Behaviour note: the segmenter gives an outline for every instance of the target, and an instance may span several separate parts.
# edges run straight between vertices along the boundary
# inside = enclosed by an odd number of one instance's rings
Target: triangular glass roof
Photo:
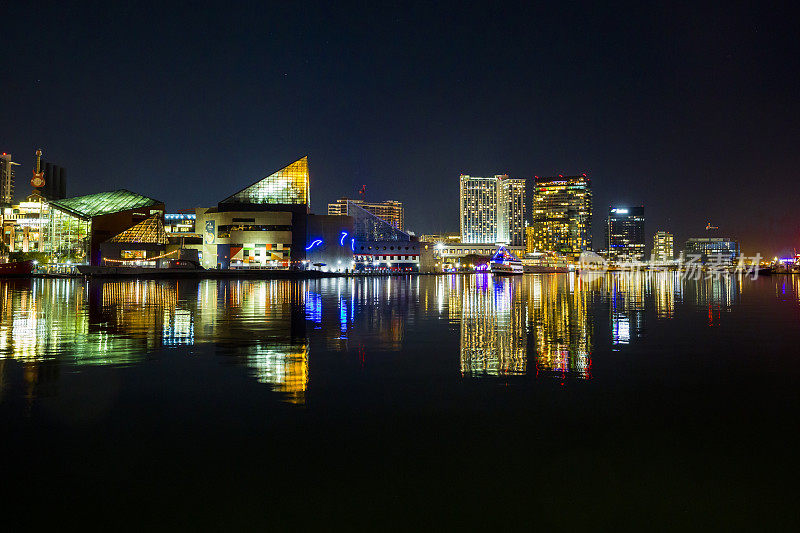
[[[160,204],[163,202],[123,189],[118,190],[52,201],[50,206],[77,216],[86,218]]]
[[[362,207],[352,201],[348,201],[348,215],[352,217],[354,221],[354,236],[359,242],[378,241],[410,241],[410,235],[396,228],[391,224],[371,213]]]
[[[223,200],[220,204],[309,204],[309,183],[308,162],[307,155],[300,159]]]
[[[125,231],[111,238],[108,242],[129,243],[166,244],[170,243],[169,242],[160,213],[156,214]]]

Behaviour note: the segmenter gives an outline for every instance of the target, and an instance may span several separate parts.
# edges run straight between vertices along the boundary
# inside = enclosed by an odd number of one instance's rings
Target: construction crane
[[[38,190],[45,185],[45,179],[44,172],[41,168],[41,162],[42,150],[38,149],[35,153],[36,157],[36,164],[31,181],[31,186]]]

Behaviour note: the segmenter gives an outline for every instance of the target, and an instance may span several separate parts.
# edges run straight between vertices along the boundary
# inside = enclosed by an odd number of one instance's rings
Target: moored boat
[[[32,275],[35,264],[33,261],[20,261],[16,262],[0,263],[0,277],[27,277]]]
[[[525,255],[522,260],[524,273],[569,273],[569,265],[565,257],[552,254],[548,254],[540,252],[533,252]]]
[[[523,263],[515,256],[504,247],[500,247],[489,263],[489,266],[492,273],[503,275],[510,275],[523,274]]]

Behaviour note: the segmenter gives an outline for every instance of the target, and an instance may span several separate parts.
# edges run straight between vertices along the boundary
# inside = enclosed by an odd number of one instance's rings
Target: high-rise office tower
[[[11,160],[11,155],[3,152],[0,156],[0,203],[4,206],[9,206],[12,204],[14,191],[15,177],[15,171],[14,167],[20,165]]]
[[[654,234],[652,256],[658,261],[668,261],[674,259],[674,242],[673,235],[666,231],[659,231]]]
[[[362,200],[350,199],[343,197],[328,205],[328,215],[346,215],[351,216],[348,207],[349,203],[355,205],[369,212],[400,230],[404,230],[404,210],[402,202],[390,200],[379,202],[369,202]]]
[[[535,177],[535,188],[533,197],[531,235],[534,241],[526,246],[537,251],[555,251],[575,258],[579,258],[581,251],[592,250],[592,200],[591,181],[585,174],[577,176]]]
[[[58,200],[66,198],[66,170],[65,168],[42,159],[40,166],[41,170],[44,174],[45,185],[39,189],[39,193],[45,198],[49,200]]]
[[[495,177],[498,179],[498,218],[497,241],[509,244],[513,246],[523,246],[525,241],[524,225],[525,205],[525,180],[513,178],[504,175]]]
[[[504,243],[520,246],[524,244],[524,218],[525,180],[510,178],[506,175],[497,175],[490,177],[477,177],[466,175],[460,175],[460,221],[461,239],[463,243]]]
[[[608,253],[608,259],[615,261],[640,261],[644,259],[645,253],[644,210],[643,206],[636,207],[609,207],[606,230],[606,242]]]

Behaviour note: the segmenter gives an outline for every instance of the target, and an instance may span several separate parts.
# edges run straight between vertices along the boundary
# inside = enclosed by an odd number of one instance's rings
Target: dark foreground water
[[[796,529],[798,525],[798,408],[800,400],[800,276],[683,281],[672,273],[634,276],[529,275],[500,280],[489,275],[290,281],[125,281],[101,283],[72,280],[0,281],[0,478],[4,529],[68,522],[103,529],[142,524],[229,529],[254,525],[301,529],[307,526],[428,529],[432,524],[473,528],[503,522],[557,529]]]

